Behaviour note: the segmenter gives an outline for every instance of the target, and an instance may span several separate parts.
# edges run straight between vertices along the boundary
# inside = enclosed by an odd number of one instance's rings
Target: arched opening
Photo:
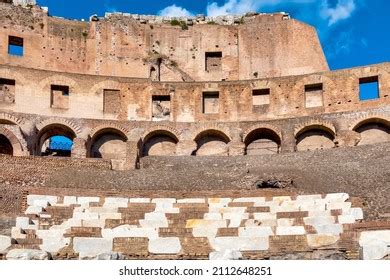
[[[73,147],[73,141],[76,135],[72,129],[64,125],[60,124],[52,124],[45,127],[40,131],[38,135],[38,139],[37,154],[41,156],[69,157],[71,156],[71,152]]]
[[[330,129],[319,127],[309,127],[302,130],[296,137],[296,141],[297,151],[310,151],[328,149],[335,147],[334,140],[334,133],[329,130]]]
[[[361,137],[361,139],[358,145],[367,145],[381,143],[390,141],[390,123],[384,120],[369,120],[361,123],[354,129],[356,132],[360,133]]]
[[[2,134],[0,134],[0,154],[13,155],[13,147],[11,143],[7,137]]]
[[[281,140],[278,134],[273,131],[273,130],[265,128],[261,128],[254,130],[247,135],[244,141],[246,147],[245,152],[246,155],[261,155],[274,154],[278,154],[280,151]]]
[[[91,140],[90,157],[94,158],[113,159],[120,159],[126,157],[126,145],[127,139],[126,135],[122,132],[116,129],[107,128],[102,130],[95,134]]]
[[[160,130],[159,131],[155,131],[149,134],[144,138],[144,142],[142,150],[142,156],[174,156],[176,153],[176,146],[178,142],[178,138],[172,133],[168,131]]]
[[[197,148],[193,155],[200,156],[228,156],[228,144],[230,140],[228,136],[222,132],[217,130],[209,130],[202,132],[194,139],[197,144]]]

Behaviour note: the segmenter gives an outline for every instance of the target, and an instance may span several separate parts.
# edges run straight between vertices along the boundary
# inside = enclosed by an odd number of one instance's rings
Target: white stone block
[[[276,196],[272,198],[272,201],[276,202],[280,205],[282,203],[287,201],[291,201],[292,200],[290,196]]]
[[[295,219],[285,218],[280,218],[282,219],[277,219],[277,226],[293,226],[293,225],[295,221]]]
[[[88,204],[93,202],[96,203],[100,202],[100,198],[98,197],[78,197],[77,200],[77,204],[84,205],[90,205]]]
[[[291,226],[287,227],[277,227],[276,230],[276,235],[302,235],[306,234],[305,228],[302,226]]]
[[[222,214],[220,213],[216,213],[217,212],[213,213],[205,213],[204,216],[204,220],[222,220]]]
[[[347,212],[351,207],[351,202],[329,202],[328,204],[327,202],[326,209],[329,210],[336,210],[340,209],[344,212]]]
[[[92,258],[97,256],[100,254],[108,253],[112,251],[113,247],[113,240],[111,239],[97,238],[75,237],[73,240],[73,248],[76,253],[79,253],[79,257],[82,258],[87,258],[85,257]]]
[[[252,238],[242,237],[217,237],[209,240],[212,248],[217,251],[231,250],[244,251],[263,251],[269,249],[269,237],[256,237]]]
[[[105,201],[103,206],[109,208],[115,207],[116,208],[123,207],[121,208],[126,208],[128,207],[129,199],[127,198],[111,197],[107,197],[106,196]]]
[[[317,211],[319,210],[316,210],[312,211],[307,211],[309,212],[308,215],[310,217],[324,217],[331,216],[331,211],[329,210],[323,210]]]
[[[12,243],[11,237],[7,236],[0,235],[0,254],[4,254],[9,247],[11,247]]]
[[[169,226],[169,224],[167,219],[163,220],[139,220],[140,226],[143,228],[165,228]]]
[[[44,199],[40,200],[34,200],[33,203],[32,207],[33,206],[45,208],[50,205],[48,200],[43,200]]]
[[[96,219],[94,220],[81,220],[81,223],[83,227],[97,227],[104,228],[105,226],[105,220],[103,219]]]
[[[99,219],[99,215],[98,213],[80,212],[74,212],[73,215],[73,219],[80,220],[94,220]]]
[[[191,220],[187,220],[186,227],[187,228],[205,227],[220,228],[226,228],[227,226],[227,221],[225,220],[209,220],[193,219],[189,219]]]
[[[322,199],[322,195],[317,194],[315,195],[298,195],[296,200],[299,201],[314,201],[320,199]]]
[[[49,214],[45,214],[41,213],[40,215],[39,213],[39,217],[45,219],[50,219],[52,216]]]
[[[261,227],[265,226],[269,226],[273,227],[277,226],[277,221],[276,219],[268,220],[259,220],[249,219],[245,221],[245,227],[254,227],[261,226]]]
[[[208,198],[208,204],[210,205],[214,204],[226,206],[231,202],[232,202],[232,199],[230,198]]]
[[[55,237],[46,237],[42,239],[42,244],[38,247],[42,250],[53,254],[56,253],[63,248],[69,246],[71,240],[69,239],[71,238],[67,238],[59,237],[61,238]]]
[[[26,217],[17,217],[16,220],[16,227],[19,228],[25,228],[29,226],[30,224],[30,218]]]
[[[224,213],[223,215],[223,219],[225,220],[229,220],[228,226],[229,228],[233,228],[240,227],[242,220],[246,220],[249,219],[249,213]]]
[[[63,200],[63,204],[67,206],[74,205],[78,204],[77,203],[77,197],[75,196],[65,196]]]
[[[334,224],[335,222],[335,217],[333,216],[316,216],[312,217],[307,217],[303,218],[304,223],[307,225],[321,225]]]
[[[367,231],[361,232],[360,239],[359,237],[359,242],[360,246],[363,246],[370,243],[374,241],[379,241],[383,242],[388,245],[390,245],[390,230],[377,230],[375,231]]]
[[[355,217],[351,215],[339,215],[338,218],[338,223],[341,224],[352,224],[356,222]]]
[[[355,219],[356,220],[363,220],[364,216],[363,211],[361,208],[351,208],[346,211],[343,211],[343,214],[348,215],[352,215]]]
[[[26,215],[33,214],[37,215],[43,211],[43,207],[39,206],[28,206],[25,212]]]
[[[12,250],[11,250],[7,253],[6,258],[8,260],[47,260],[50,258],[49,257],[48,253],[43,251],[30,249],[14,249]]]
[[[196,227],[192,229],[192,233],[194,237],[200,237],[215,238],[217,234],[218,230],[218,228],[216,227]]]
[[[121,226],[114,229],[102,229],[102,237],[108,239],[112,239],[118,237],[140,237],[145,238],[154,239],[158,238],[158,232],[159,231],[154,228],[138,228],[128,225],[123,225],[125,226]]]
[[[167,219],[165,213],[160,213],[162,212],[156,213],[157,212],[153,212],[149,213],[145,213],[145,220],[165,220]]]
[[[331,194],[327,194],[325,198],[325,200],[335,202],[344,202],[348,200],[349,198],[349,194],[345,193],[335,193]]]
[[[177,202],[179,204],[199,204],[206,203],[206,199],[202,198],[191,198],[187,199],[178,199]]]
[[[267,226],[263,226],[265,227],[249,227],[239,228],[239,237],[246,237],[250,238],[259,237],[264,237],[273,236],[274,234],[274,233],[271,227]]]
[[[151,199],[149,198],[130,198],[129,201],[131,203],[150,203],[151,201]]]
[[[266,197],[245,197],[243,198],[239,198],[233,199],[233,202],[242,203],[264,203],[266,201],[265,198]]]
[[[161,204],[172,204],[176,203],[176,199],[174,198],[154,198],[153,200],[152,198],[152,203]]]
[[[161,213],[176,214],[180,213],[180,208],[168,207],[161,207],[157,206],[154,212],[157,213]]]
[[[161,238],[153,239],[149,240],[148,249],[149,252],[153,254],[178,254],[181,250],[182,248],[179,237],[169,237],[167,238]]]
[[[12,227],[11,230],[11,237],[15,239],[22,239],[26,238],[27,235],[23,233],[22,229],[18,227]]]
[[[122,218],[122,213],[100,213],[98,217],[98,219],[102,220],[113,219],[117,220]]]
[[[368,243],[365,244],[362,248],[362,256],[363,260],[380,260],[390,254],[390,251],[388,245],[384,242],[378,240],[376,241],[372,241]]]
[[[211,252],[209,256],[209,260],[240,260],[243,258],[242,253],[238,251],[228,250],[223,250],[225,251]]]
[[[333,245],[334,244],[340,239],[339,235],[335,235],[315,234],[309,234],[308,236],[307,234],[307,239],[309,247],[313,248],[317,248],[325,246]]]
[[[315,230],[316,228],[317,234],[318,234],[324,235],[322,234],[329,235],[338,235],[342,233],[343,233],[343,226],[340,224],[329,224],[327,225],[314,225]]]
[[[277,216],[276,213],[273,213],[263,212],[261,213],[253,213],[253,216],[255,220],[260,220],[258,221],[267,220],[276,220]]]
[[[53,205],[57,203],[58,201],[58,197],[56,196],[38,195],[28,195],[27,198],[27,204],[30,206],[36,206],[34,203],[34,201],[38,200],[41,201],[46,201],[51,205]]]

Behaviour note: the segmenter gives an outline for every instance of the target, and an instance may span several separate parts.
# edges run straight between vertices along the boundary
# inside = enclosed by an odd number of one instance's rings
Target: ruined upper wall
[[[0,3],[0,64],[19,66],[27,66],[37,69],[72,73],[142,78],[165,81],[206,81],[241,80],[305,74],[329,70],[315,28],[291,19],[285,14],[234,16],[211,19],[200,17],[189,19],[170,20],[165,18],[120,14],[109,14],[105,18],[91,17],[90,22],[67,20],[48,16],[46,11],[36,6],[27,8]],[[8,35],[23,38],[24,46],[24,57],[8,56]]]

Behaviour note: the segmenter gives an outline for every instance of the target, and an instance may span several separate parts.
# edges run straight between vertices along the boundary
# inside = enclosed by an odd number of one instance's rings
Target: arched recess
[[[274,154],[278,154],[280,151],[281,142],[281,138],[279,134],[273,130],[268,128],[257,128],[248,133],[244,139],[245,147],[245,155],[257,155]]]
[[[128,139],[126,133],[121,130],[117,128],[109,127],[105,127],[93,133],[89,142],[88,153],[88,157],[94,158],[113,159],[117,159],[126,158],[126,154],[127,148],[126,143]]]
[[[358,144],[359,146],[362,145],[376,144],[390,141],[390,121],[380,118],[373,117],[375,118],[369,118],[359,122],[353,128],[354,131],[360,133],[361,139]]]
[[[154,130],[156,131],[149,132],[143,139],[142,152],[142,156],[174,156],[176,153],[176,147],[180,139],[172,132],[167,130]]]
[[[17,156],[21,156],[24,155],[24,150],[22,145],[17,136],[11,131],[6,128],[2,127],[0,127],[0,154],[5,154]]]
[[[70,157],[73,146],[73,140],[76,138],[77,132],[70,127],[62,123],[52,123],[47,125],[40,129],[37,137],[36,148],[36,154],[40,156],[51,156]]]
[[[19,125],[19,126],[23,125],[24,121],[24,120],[18,117],[16,117],[10,114],[6,113],[0,113],[0,124],[13,125]]]
[[[296,134],[296,145],[297,151],[310,151],[328,149],[335,147],[334,138],[335,140],[335,134],[334,130],[326,126],[320,125],[310,125],[303,128]]]
[[[197,144],[197,149],[193,153],[193,155],[200,156],[228,156],[228,143],[230,142],[230,138],[222,131],[213,129],[209,129],[199,133],[194,140]]]

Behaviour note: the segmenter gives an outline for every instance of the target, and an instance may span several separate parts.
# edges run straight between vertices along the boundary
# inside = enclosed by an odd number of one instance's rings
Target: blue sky
[[[143,14],[184,15],[206,14],[210,15],[231,14],[240,14],[248,11],[271,12],[284,11],[290,13],[292,17],[310,24],[316,27],[331,69],[339,69],[390,61],[390,38],[388,16],[390,8],[390,1],[382,0],[191,0],[91,0],[37,0],[39,5],[48,7],[51,15],[74,19],[88,19],[90,15],[95,14],[102,16],[106,12],[123,12]]]

